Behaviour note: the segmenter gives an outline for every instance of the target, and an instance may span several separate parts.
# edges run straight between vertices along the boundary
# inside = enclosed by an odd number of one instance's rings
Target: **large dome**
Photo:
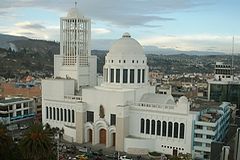
[[[144,55],[144,51],[143,48],[139,42],[132,38],[131,37],[129,33],[124,33],[122,37],[113,44],[109,51],[108,56],[133,56]]]
[[[67,16],[68,18],[72,18],[83,17],[83,16],[77,8],[72,8],[68,11]]]

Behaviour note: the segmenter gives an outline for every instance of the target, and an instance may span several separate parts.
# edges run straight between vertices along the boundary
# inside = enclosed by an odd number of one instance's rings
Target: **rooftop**
[[[193,111],[200,111],[204,110],[208,108],[220,108],[218,107],[222,104],[220,102],[210,101],[209,101],[205,99],[196,98],[192,100],[191,106],[190,110]]]
[[[191,105],[191,111],[200,111],[200,114],[199,121],[215,123],[223,114],[224,112],[222,107],[221,106],[222,103],[212,101],[208,101],[200,99],[194,99]]]
[[[27,100],[31,100],[27,98],[9,98],[7,99],[2,99],[0,100],[0,104],[14,103],[17,102]]]

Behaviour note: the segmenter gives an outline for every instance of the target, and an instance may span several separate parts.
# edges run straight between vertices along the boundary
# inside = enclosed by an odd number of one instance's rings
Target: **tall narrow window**
[[[57,108],[57,120],[59,120],[59,108]]]
[[[67,112],[65,108],[64,110],[64,120],[66,123],[67,119]]]
[[[116,125],[116,114],[111,114],[110,117],[110,125]]]
[[[116,69],[116,83],[120,83],[120,69]]]
[[[63,121],[63,109],[61,107],[60,112],[61,121]]]
[[[141,83],[141,69],[138,69],[138,83]]]
[[[151,123],[151,134],[154,135],[155,135],[155,120],[152,120]]]
[[[75,113],[73,109],[72,112],[72,123],[75,123]]]
[[[161,121],[158,120],[157,123],[157,135],[161,135]]]
[[[180,125],[180,138],[183,139],[184,139],[184,134],[185,126],[182,122]]]
[[[142,69],[142,83],[145,83],[145,69]]]
[[[56,118],[55,107],[53,109],[53,120],[57,119]]]
[[[52,119],[52,107],[50,107],[50,119]]]
[[[162,136],[166,136],[166,131],[167,125],[166,121],[163,121],[162,128]]]
[[[144,123],[144,119],[142,117],[141,121],[140,130],[141,133],[144,133],[144,127],[145,127]]]
[[[168,122],[168,137],[172,137],[172,129],[173,125],[172,122]]]
[[[146,121],[146,134],[150,134],[150,120],[148,118]]]
[[[130,69],[130,83],[134,83],[134,69]]]
[[[46,105],[46,119],[48,119],[49,118],[48,107]]]
[[[111,71],[110,82],[114,82],[114,69],[111,69]]]
[[[87,111],[87,122],[94,122],[94,112],[90,111]]]
[[[176,121],[174,124],[174,138],[178,138],[178,123]]]
[[[71,122],[71,116],[70,109],[68,109],[68,122]]]
[[[128,79],[128,69],[123,69],[123,83],[127,83]]]

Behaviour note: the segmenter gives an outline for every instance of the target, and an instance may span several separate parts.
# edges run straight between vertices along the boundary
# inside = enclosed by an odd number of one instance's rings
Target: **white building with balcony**
[[[224,102],[218,107],[210,107],[200,112],[198,117],[195,121],[194,126],[195,127],[194,132],[194,137],[193,148],[194,152],[193,156],[196,158],[204,159],[208,159],[210,158],[211,146],[211,142],[215,141],[222,142],[226,135],[228,130],[230,117],[230,103],[228,102]]]
[[[8,97],[10,98],[5,98],[0,100],[0,122],[2,122],[4,124],[16,124],[22,121],[27,121],[25,120],[33,119],[36,113],[35,112],[36,108],[35,103],[33,99],[26,98],[12,97]]]

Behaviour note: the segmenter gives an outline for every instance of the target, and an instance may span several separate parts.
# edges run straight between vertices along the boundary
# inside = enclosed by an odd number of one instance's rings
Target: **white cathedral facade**
[[[124,33],[122,37],[113,44],[105,58],[105,64],[103,68],[103,82],[98,85],[97,66],[97,60],[96,56],[92,56],[90,51],[91,31],[91,24],[90,20],[81,15],[75,7],[69,11],[68,15],[60,20],[61,24],[60,31],[60,54],[54,57],[54,79],[46,79],[42,81],[42,102],[43,106],[42,115],[43,124],[49,123],[51,127],[57,127],[64,130],[64,139],[72,142],[83,143],[102,144],[108,147],[114,146],[117,151],[123,151],[136,154],[144,154],[150,151],[156,151],[167,154],[192,153],[193,132],[194,128],[193,122],[197,115],[189,111],[190,103],[186,97],[181,97],[176,103],[171,95],[165,95],[155,94],[155,87],[148,84],[148,70],[147,59],[141,45],[127,33]]]

